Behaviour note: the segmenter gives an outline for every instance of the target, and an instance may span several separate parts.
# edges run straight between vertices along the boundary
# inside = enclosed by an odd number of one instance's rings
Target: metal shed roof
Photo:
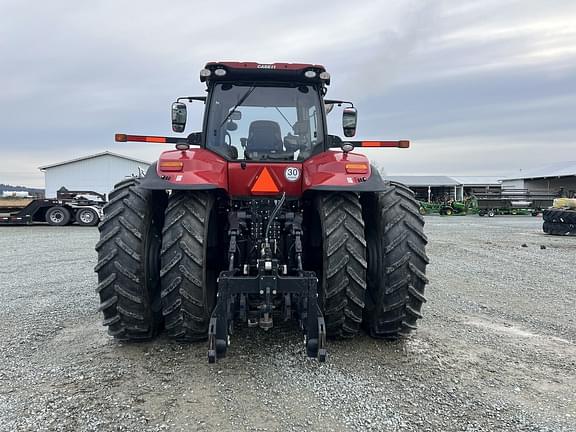
[[[108,151],[103,152],[78,158],[52,164],[41,166],[38,169],[42,170],[72,163],[89,159],[96,158],[104,156],[111,156],[131,161],[148,165],[151,165],[151,162],[133,158],[131,157],[115,153]]]
[[[465,186],[500,186],[501,182],[500,177],[490,176],[450,176],[461,184]]]
[[[449,187],[456,186],[462,186],[458,181],[451,177],[445,176],[385,176],[384,179],[397,182],[402,183],[408,186],[419,187],[441,187],[445,186]]]
[[[565,161],[526,170],[519,173],[503,179],[501,180],[530,179],[557,177],[572,176],[576,176],[576,161]]]

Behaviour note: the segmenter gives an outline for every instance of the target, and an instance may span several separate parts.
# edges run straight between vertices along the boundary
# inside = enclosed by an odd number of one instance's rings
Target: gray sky
[[[390,174],[505,175],[543,164],[576,158],[576,0],[453,0],[341,1],[319,2],[292,0],[195,2],[189,1],[94,1],[90,2],[1,0],[0,13],[0,183],[44,186],[38,166],[107,150],[152,160],[167,146],[113,143],[114,132],[171,135],[169,105],[178,96],[204,94],[197,74],[206,61],[221,60],[310,62],[324,64],[333,77],[328,97],[354,100],[360,114],[357,138],[412,139],[412,149],[377,149],[369,153]],[[199,129],[202,120],[200,106],[189,110],[188,132]],[[340,117],[331,118],[332,130],[339,128]]]

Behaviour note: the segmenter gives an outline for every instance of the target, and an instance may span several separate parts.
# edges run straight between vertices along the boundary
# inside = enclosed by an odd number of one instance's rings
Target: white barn
[[[63,187],[69,190],[88,190],[108,194],[116,183],[127,177],[139,175],[139,170],[146,171],[151,163],[107,151],[75,159],[39,167],[45,174],[45,193],[47,198],[55,198],[59,189]]]

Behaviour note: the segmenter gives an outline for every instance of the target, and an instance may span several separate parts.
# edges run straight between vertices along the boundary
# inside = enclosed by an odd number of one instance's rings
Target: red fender
[[[227,168],[228,162],[223,158],[214,152],[199,148],[194,149],[166,151],[161,154],[158,162],[153,173],[149,171],[144,182],[143,186],[152,189],[217,189],[228,190],[228,172]],[[153,187],[152,182],[157,183],[157,187]]]
[[[302,188],[303,192],[308,190],[343,191],[347,190],[360,192],[377,191],[385,190],[386,186],[377,171],[373,170],[366,155],[355,153],[345,153],[341,151],[326,151],[311,158],[303,163],[303,181]]]

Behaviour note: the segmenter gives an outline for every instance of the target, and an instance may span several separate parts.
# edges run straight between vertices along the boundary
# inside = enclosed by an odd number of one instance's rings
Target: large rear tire
[[[312,229],[320,238],[320,247],[315,250],[314,255],[320,255],[318,266],[314,266],[319,278],[319,302],[323,311],[326,325],[327,336],[333,338],[350,338],[357,334],[361,326],[366,290],[366,242],[364,236],[364,225],[360,203],[357,195],[352,193],[329,193],[318,195],[314,201],[315,213],[318,217]]]
[[[98,261],[95,270],[98,274],[98,283],[97,291],[100,297],[100,310],[104,316],[103,325],[107,326],[109,334],[119,339],[130,340],[146,340],[155,336],[161,325],[161,314],[159,285],[161,233],[167,194],[140,188],[138,179],[129,179],[117,184],[109,196],[111,201],[104,207],[104,218],[99,227],[100,239],[96,246]]]
[[[425,301],[424,292],[427,281],[425,273],[428,260],[425,250],[427,239],[423,231],[424,221],[418,210],[418,203],[414,199],[412,191],[402,184],[391,183],[389,190],[379,193],[364,194],[362,201],[366,230],[368,266],[367,278],[368,286],[364,316],[364,325],[370,336],[378,338],[397,338],[407,334],[416,328],[417,319],[422,318],[421,307]]]
[[[543,231],[548,234],[554,235],[569,236],[576,236],[576,224],[567,223],[551,222],[546,222],[546,220],[543,224]]]
[[[161,255],[162,312],[164,316],[166,333],[172,338],[184,342],[206,340],[208,333],[208,326],[211,314],[216,302],[218,267],[218,240],[215,200],[211,193],[200,191],[185,191],[171,194],[166,212]]]
[[[551,208],[543,211],[543,218],[544,222],[558,223],[569,224],[576,224],[576,211],[572,210],[568,210]]]

